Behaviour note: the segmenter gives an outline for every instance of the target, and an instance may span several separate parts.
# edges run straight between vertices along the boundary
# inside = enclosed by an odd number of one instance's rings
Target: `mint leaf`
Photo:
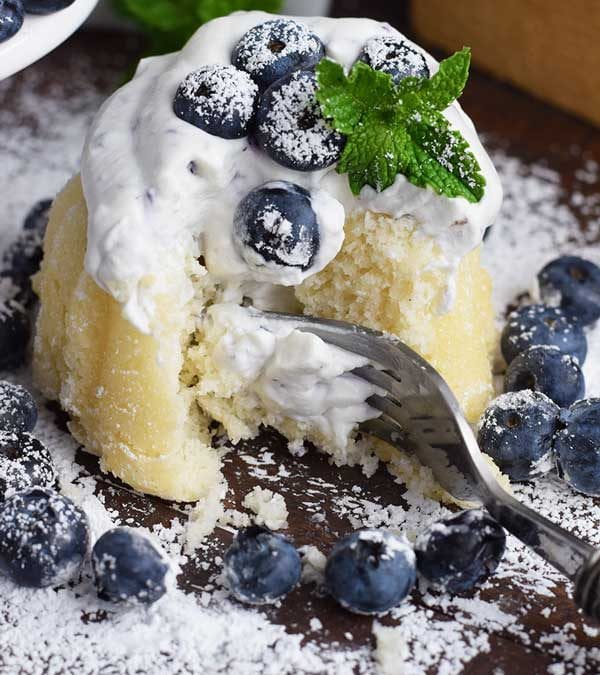
[[[335,128],[342,133],[347,135],[351,134],[363,116],[368,115],[375,101],[378,109],[393,109],[396,103],[396,94],[391,76],[379,71],[375,71],[363,62],[356,62],[348,78],[344,73],[343,66],[327,58],[318,63],[317,71],[318,87],[316,95],[324,115],[333,119]]]
[[[281,8],[282,0],[113,0],[113,5],[117,11],[139,25],[148,34],[150,41],[149,54],[164,53],[180,49],[193,34],[199,26],[216,17],[226,15],[234,11],[258,9],[275,13]]]
[[[338,173],[347,173],[352,193],[359,194],[363,186],[368,185],[379,191],[389,187],[399,173],[419,187],[430,187],[438,193],[451,197],[462,197],[472,202],[480,201],[484,193],[485,182],[476,159],[462,135],[452,128],[441,112],[463,91],[468,75],[470,52],[464,49],[441,63],[439,71],[431,79],[406,78],[395,86],[391,76],[358,61],[347,77],[340,65],[328,59],[323,59],[317,67],[318,90],[316,95],[325,117],[331,120],[333,127],[348,138],[337,168]]]
[[[479,202],[484,194],[485,181],[480,174],[480,169],[476,159],[470,150],[467,142],[458,131],[452,130],[446,118],[438,113],[427,122],[412,120],[407,124],[407,130],[411,140],[413,153],[416,161],[412,167],[409,179],[412,183],[421,187],[431,186],[437,193],[455,197],[460,196],[471,202]]]
[[[246,10],[262,10],[267,12],[276,13],[280,10],[282,4],[281,0],[197,0],[195,4],[197,5],[197,17],[204,23],[216,17],[223,16],[235,11]]]
[[[461,51],[457,52],[440,63],[439,69],[431,78],[423,80],[420,89],[420,95],[423,100],[435,109],[441,111],[446,109],[452,102],[460,97],[468,79],[470,60],[470,48],[464,47]]]

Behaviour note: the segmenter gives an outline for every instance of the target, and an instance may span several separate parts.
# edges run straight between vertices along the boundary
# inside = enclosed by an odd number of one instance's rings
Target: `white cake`
[[[278,164],[247,137],[223,139],[176,117],[172,102],[181,82],[200,66],[231,63],[232,50],[247,30],[274,18],[255,11],[218,19],[201,27],[180,53],[143,60],[133,80],[116,92],[99,111],[87,138],[80,177],[75,177],[55,200],[46,237],[43,266],[35,281],[41,302],[35,345],[35,374],[40,387],[70,414],[72,431],[88,450],[102,457],[102,467],[140,490],[172,499],[193,500],[221,494],[220,452],[212,447],[212,437],[220,426],[234,442],[257,435],[262,424],[277,428],[296,447],[309,439],[340,463],[354,463],[375,450],[405,469],[410,463],[388,447],[356,437],[357,423],[377,414],[366,401],[373,389],[350,372],[365,361],[258,313],[253,308],[311,314],[352,321],[398,335],[437,367],[450,383],[469,418],[475,420],[491,396],[490,348],[494,338],[490,282],[479,262],[479,246],[501,203],[498,177],[469,119],[455,102],[443,112],[448,122],[465,137],[486,181],[484,197],[475,203],[415,185],[399,174],[391,186],[379,192],[367,185],[355,196],[334,164],[314,171],[298,171]],[[241,252],[233,231],[236,208],[249,192],[269,181],[286,181],[306,190],[319,227],[319,246],[308,265],[256,264]],[[402,40],[424,58],[432,74],[438,63],[388,25],[361,19],[298,18],[324,44],[326,55],[349,69],[367,41],[380,35]]]

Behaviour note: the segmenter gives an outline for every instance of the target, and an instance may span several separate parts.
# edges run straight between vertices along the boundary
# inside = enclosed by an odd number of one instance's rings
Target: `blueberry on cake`
[[[497,175],[469,120],[456,101],[466,81],[470,56],[466,49],[440,63],[388,25],[363,19],[290,18],[250,11],[219,19],[202,26],[179,53],[142,60],[134,79],[115,93],[98,112],[87,139],[80,171],[54,201],[44,245],[44,261],[34,284],[41,301],[35,341],[35,377],[45,395],[58,401],[70,415],[72,432],[88,451],[100,456],[102,467],[141,491],[176,500],[210,499],[221,492],[220,455],[212,438],[223,429],[233,443],[256,436],[263,425],[277,428],[295,449],[309,440],[339,463],[356,463],[371,452],[398,463],[399,452],[357,434],[357,424],[377,414],[366,402],[373,388],[351,373],[364,361],[269,317],[268,310],[346,320],[397,335],[432,363],[448,381],[470,421],[479,417],[492,395],[490,350],[494,337],[490,282],[478,259],[483,232],[495,218],[502,197]]]

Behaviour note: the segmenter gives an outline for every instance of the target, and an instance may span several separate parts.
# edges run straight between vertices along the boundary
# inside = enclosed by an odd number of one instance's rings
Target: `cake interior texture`
[[[215,433],[225,430],[232,442],[256,436],[263,424],[277,428],[295,448],[308,439],[340,464],[362,462],[374,453],[390,462],[391,469],[405,480],[424,479],[425,470],[403,454],[378,441],[352,433],[341,439],[326,426],[312,423],[310,415],[302,418],[271,405],[267,406],[253,385],[257,374],[245,376],[224,366],[220,354],[227,331],[223,322],[205,320],[206,313],[225,305],[219,285],[195,257],[185,261],[195,291],[193,299],[183,308],[165,298],[156,299],[161,333],[143,334],[124,317],[122,305],[96,283],[84,269],[88,215],[79,177],[74,177],[54,202],[45,241],[43,267],[34,281],[41,302],[34,348],[34,370],[38,385],[47,397],[58,400],[71,417],[71,431],[87,450],[101,457],[101,467],[137,489],[166,498],[187,501],[209,498],[222,483],[220,451],[212,446]],[[492,394],[490,355],[495,333],[488,273],[480,265],[478,248],[464,257],[457,273],[454,301],[449,311],[439,312],[447,289],[447,272],[434,262],[441,256],[435,240],[424,235],[410,217],[395,219],[381,214],[357,211],[346,218],[341,251],[323,270],[292,289],[298,312],[353,322],[397,335],[434,365],[447,380],[469,420],[476,421]]]

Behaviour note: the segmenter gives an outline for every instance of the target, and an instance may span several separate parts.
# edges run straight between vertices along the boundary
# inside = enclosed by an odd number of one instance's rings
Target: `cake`
[[[222,493],[221,454],[214,437],[224,430],[232,443],[257,436],[263,425],[278,429],[297,450],[308,440],[341,464],[358,462],[373,452],[388,460],[399,452],[356,432],[359,423],[378,414],[367,403],[374,389],[351,372],[366,361],[269,316],[269,310],[346,320],[397,335],[432,363],[448,381],[469,420],[476,420],[493,394],[490,355],[495,336],[490,281],[479,260],[480,241],[501,206],[499,179],[469,119],[455,101],[442,112],[449,128],[462,134],[486,185],[478,200],[448,195],[433,186],[417,185],[400,172],[383,185],[353,186],[339,166],[346,139],[321,112],[316,101],[315,69],[324,57],[349,69],[358,60],[400,82],[394,64],[400,63],[418,78],[434,74],[439,66],[433,58],[388,25],[364,19],[292,18],[242,11],[203,25],[179,53],[142,60],[134,78],[103,104],[88,134],[80,171],[54,200],[44,244],[44,260],[33,283],[41,301],[34,347],[34,375],[42,392],[69,413],[71,431],[87,450],[101,457],[101,467],[136,489],[168,499],[214,504]],[[400,61],[387,59],[385,50],[392,44]]]

